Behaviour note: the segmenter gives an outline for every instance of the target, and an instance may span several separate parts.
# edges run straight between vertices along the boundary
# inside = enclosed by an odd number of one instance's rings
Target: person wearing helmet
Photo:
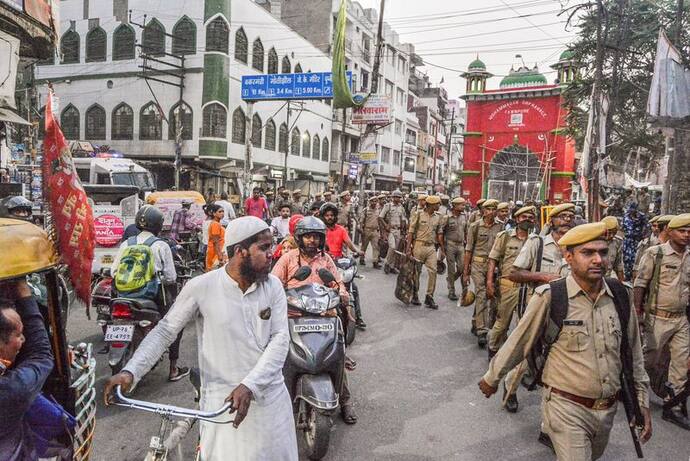
[[[12,196],[4,198],[0,202],[0,217],[18,219],[30,222],[32,221],[32,213],[33,203],[24,197],[22,196]]]
[[[349,295],[333,260],[325,250],[327,238],[327,226],[319,219],[312,216],[306,216],[296,225],[294,236],[298,247],[283,254],[272,269],[272,275],[276,276],[288,289],[295,288],[308,284],[314,283],[322,285],[323,283],[318,273],[320,269],[326,269],[334,276],[337,284],[342,306],[349,306]],[[343,386],[339,395],[339,401],[343,420],[348,424],[355,424],[357,419],[352,402],[346,373],[344,373]],[[302,281],[292,278],[298,269],[304,265],[311,267],[311,272],[308,278]],[[350,322],[355,320],[351,318],[351,313],[347,310]]]
[[[326,239],[325,243],[327,252],[335,259],[343,257],[343,246],[345,246],[356,255],[363,257],[363,253],[352,243],[347,231],[344,227],[337,224],[338,209],[335,203],[327,202],[319,209],[319,216],[326,226]]]
[[[177,277],[171,248],[166,242],[157,238],[163,228],[164,216],[160,210],[152,205],[145,205],[140,208],[135,217],[135,223],[140,232],[136,235],[121,243],[120,247],[111,267],[111,274],[117,274],[122,256],[126,248],[131,245],[146,245],[150,247],[153,255],[155,271],[167,294],[174,294]],[[179,350],[182,334],[181,330],[178,336],[169,348],[169,359],[170,363],[169,374],[169,381],[177,381],[188,375],[190,371],[188,367],[178,367]],[[155,299],[163,316],[166,314],[172,304],[172,296],[166,296],[167,305],[162,302],[162,295]]]

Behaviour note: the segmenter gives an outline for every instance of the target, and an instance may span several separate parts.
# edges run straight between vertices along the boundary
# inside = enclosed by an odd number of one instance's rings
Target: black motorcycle
[[[333,275],[323,268],[319,273],[325,285],[313,283],[296,288],[286,290],[288,305],[288,320],[291,340],[287,359],[283,370],[287,386],[292,397],[297,431],[303,435],[308,458],[314,460],[321,459],[328,451],[331,429],[333,424],[331,416],[336,412],[339,400],[338,392],[342,385],[345,355],[345,344],[340,319],[336,312],[341,302],[337,290],[328,287],[335,281]],[[312,271],[308,266],[301,267],[293,278],[299,280],[306,280]]]
[[[359,291],[355,279],[364,277],[358,274],[358,265],[355,257],[344,257],[336,260],[335,263],[341,276],[342,282],[345,286],[349,294],[350,301],[350,305],[354,312],[356,321],[352,323],[348,318],[342,319],[345,327],[346,344],[351,345],[356,336],[356,328],[366,330],[366,323],[363,321]]]

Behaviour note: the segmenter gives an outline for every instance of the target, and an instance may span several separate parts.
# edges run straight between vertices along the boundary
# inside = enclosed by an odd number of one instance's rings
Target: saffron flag
[[[77,298],[88,307],[90,303],[90,293],[91,271],[94,254],[95,237],[93,213],[85,192],[78,177],[69,148],[61,129],[53,114],[53,90],[50,88],[45,111],[45,131],[43,165],[42,163],[44,196],[51,213],[52,230],[51,234],[56,240],[62,262],[68,267],[68,272]]]
[[[353,107],[360,107],[365,103],[364,98],[360,101],[355,102],[351,93],[347,80],[345,60],[345,45],[346,33],[347,11],[346,13],[347,0],[341,0],[339,12],[336,24],[332,63],[333,93],[333,107],[342,109]]]

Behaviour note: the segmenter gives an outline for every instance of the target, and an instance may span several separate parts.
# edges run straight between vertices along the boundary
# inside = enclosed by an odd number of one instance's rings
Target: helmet
[[[439,275],[443,275],[446,271],[446,265],[443,261],[439,260],[437,262],[437,272]]]
[[[469,306],[474,303],[476,296],[474,292],[468,289],[463,294],[463,296],[461,302],[461,307],[465,307]]]
[[[150,231],[153,235],[157,235],[162,231],[164,220],[164,214],[158,209],[151,205],[144,205],[138,211],[135,218],[136,227],[141,230],[145,230]]]
[[[33,203],[22,196],[11,196],[5,198],[0,201],[0,217],[19,219],[31,221]]]
[[[319,219],[312,216],[308,216],[299,221],[295,227],[294,236],[300,249],[303,249],[303,244],[302,237],[311,233],[317,233],[322,236],[319,250],[325,249],[326,231],[326,225]]]
[[[326,202],[320,207],[319,212],[319,214],[322,218],[328,210],[333,211],[336,217],[337,217],[338,213],[338,206],[331,202]]]
[[[402,194],[401,191],[396,189],[391,195],[393,197],[398,197],[402,198]]]

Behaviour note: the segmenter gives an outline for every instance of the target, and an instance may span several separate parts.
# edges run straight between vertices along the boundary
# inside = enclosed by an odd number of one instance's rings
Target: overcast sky
[[[412,1],[408,0],[386,0],[384,18],[399,35],[401,42],[409,42],[415,45],[417,52],[428,64],[420,69],[429,75],[433,84],[438,84],[442,77],[450,98],[457,98],[465,92],[465,80],[458,76],[478,54],[494,77],[489,80],[488,89],[496,89],[502,77],[507,74],[512,64],[520,62],[514,56],[519,53],[530,68],[537,64],[550,83],[555,79],[555,73],[549,66],[557,61],[558,57],[575,35],[573,29],[566,30],[564,15],[558,16],[561,6],[560,0],[484,0],[480,2],[437,0]],[[356,0],[365,7],[379,8],[380,0]]]

